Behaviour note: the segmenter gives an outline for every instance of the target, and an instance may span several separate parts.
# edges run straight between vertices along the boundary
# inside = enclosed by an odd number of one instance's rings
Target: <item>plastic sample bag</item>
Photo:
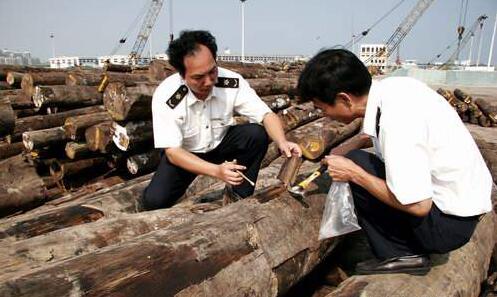
[[[319,233],[319,240],[320,240],[345,234],[361,229],[358,223],[354,208],[353,197],[348,182],[333,182],[328,193],[326,200]]]

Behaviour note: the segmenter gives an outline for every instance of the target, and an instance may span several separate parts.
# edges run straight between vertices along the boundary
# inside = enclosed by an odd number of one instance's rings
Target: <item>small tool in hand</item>
[[[242,178],[244,178],[250,185],[255,187],[255,183],[246,176],[240,171],[236,169],[235,172],[236,172],[242,176]],[[237,164],[237,160],[235,158],[232,162],[232,163]]]
[[[307,203],[306,204],[304,200],[305,194],[305,190],[313,180],[314,180],[321,175],[327,170],[327,166],[326,164],[322,164],[319,168],[319,169],[315,171],[305,179],[302,181],[297,185],[292,187],[288,190],[292,197],[293,197],[303,204],[306,208],[309,207]]]

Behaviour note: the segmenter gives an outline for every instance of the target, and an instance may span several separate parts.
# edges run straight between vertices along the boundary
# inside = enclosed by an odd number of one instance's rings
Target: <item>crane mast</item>
[[[408,15],[396,29],[386,43],[385,49],[372,56],[368,58],[365,62],[366,63],[370,61],[375,57],[386,55],[387,59],[398,47],[407,34],[409,33],[417,21],[434,1],[435,0],[419,0],[415,7],[412,9]]]
[[[149,8],[136,39],[134,44],[130,53],[131,58],[136,61],[141,55],[144,49],[152,30],[154,25],[163,5],[164,0],[151,0]]]
[[[460,51],[464,48],[467,43],[471,38],[472,35],[474,35],[475,31],[478,27],[482,28],[484,21],[488,18],[486,15],[482,15],[477,18],[477,19],[466,33],[460,40],[457,48],[454,52],[440,68],[445,68],[449,65],[454,64],[455,60],[459,55]]]

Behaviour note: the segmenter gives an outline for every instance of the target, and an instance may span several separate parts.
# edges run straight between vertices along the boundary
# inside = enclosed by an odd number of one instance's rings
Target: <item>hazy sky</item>
[[[0,0],[0,48],[31,51],[33,55],[45,60],[52,56],[51,32],[54,36],[54,42],[56,55],[77,56],[95,56],[109,54],[149,0]],[[248,0],[245,4],[245,54],[294,54],[313,55],[321,48],[347,43],[353,34],[365,30],[401,0],[395,0]],[[232,53],[241,53],[241,5],[239,0],[173,0],[173,30],[175,34],[184,29],[208,29],[216,36],[220,51],[229,48]],[[435,0],[402,43],[400,53],[402,59],[416,59],[421,62],[430,61],[457,38],[456,31],[460,17],[461,0]],[[469,0],[465,24],[468,29],[480,14],[485,14],[489,17],[484,25],[481,61],[486,64],[497,10],[497,0]],[[390,16],[372,30],[362,43],[385,43],[418,0],[405,0]],[[152,53],[160,53],[166,50],[169,31],[170,5],[166,0],[152,33]],[[120,53],[125,54],[129,53],[141,23],[138,22]],[[474,38],[473,61],[476,57],[478,38]],[[493,62],[497,60],[497,47],[493,55]],[[468,58],[466,50],[460,57]],[[454,45],[445,56],[454,50]]]

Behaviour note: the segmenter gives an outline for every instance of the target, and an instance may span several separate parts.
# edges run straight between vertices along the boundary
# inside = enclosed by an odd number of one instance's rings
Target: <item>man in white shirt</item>
[[[143,198],[144,208],[151,209],[170,207],[180,198],[197,175],[208,175],[222,180],[233,187],[233,193],[241,199],[253,194],[254,187],[242,177],[241,172],[252,181],[256,181],[261,162],[266,152],[268,144],[268,135],[274,141],[285,156],[289,157],[293,154],[301,155],[300,147],[295,143],[287,141],[279,117],[271,111],[244,79],[239,74],[217,66],[216,59],[217,46],[214,38],[208,31],[183,31],[179,38],[171,43],[168,50],[169,62],[179,72],[164,80],[158,87],[153,95],[152,108],[154,139],[155,148],[165,149],[160,164],[144,193]],[[234,125],[234,113],[247,116],[251,123],[243,125]]]
[[[345,50],[324,50],[311,59],[301,74],[298,87],[303,101],[311,100],[330,117],[347,123],[357,118],[364,118],[363,131],[365,136],[350,146],[350,150],[345,156],[333,155],[327,156],[328,171],[334,181],[350,182],[359,223],[363,229],[377,259],[359,263],[356,268],[357,273],[366,274],[402,272],[406,273],[423,274],[429,271],[431,266],[427,253],[445,253],[460,247],[469,240],[481,215],[491,210],[491,176],[473,139],[453,108],[439,95],[422,82],[406,77],[393,77],[373,82],[367,68],[353,53]],[[371,139],[375,149],[375,155],[359,150],[367,141]]]

